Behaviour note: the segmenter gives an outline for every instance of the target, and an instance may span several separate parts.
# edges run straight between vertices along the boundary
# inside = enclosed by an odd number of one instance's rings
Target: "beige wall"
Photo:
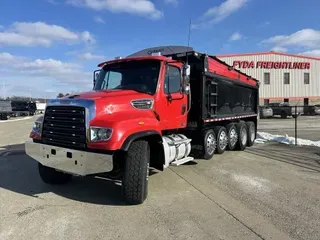
[[[299,99],[303,105],[303,98],[309,98],[309,103],[314,102],[318,103],[320,98],[320,60],[274,54],[263,54],[261,55],[235,56],[225,57],[218,57],[223,61],[232,66],[234,61],[254,61],[255,68],[244,68],[236,67],[239,70],[259,80],[261,84],[259,93],[261,99],[267,98],[271,101],[280,101],[286,98],[290,98],[290,103]],[[310,62],[310,69],[270,69],[256,68],[257,61],[287,62]],[[264,85],[264,72],[270,72],[270,85]],[[290,72],[290,84],[285,86],[284,82],[284,72]],[[310,72],[310,84],[304,84],[304,72]]]

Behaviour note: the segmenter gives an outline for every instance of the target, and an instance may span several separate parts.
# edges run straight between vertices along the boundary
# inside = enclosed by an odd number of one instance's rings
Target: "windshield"
[[[160,61],[154,60],[141,60],[137,61],[132,61],[116,63],[105,66],[100,72],[93,90],[117,89],[121,89],[132,90],[140,92],[147,93],[152,95],[155,93],[157,85],[160,68]]]

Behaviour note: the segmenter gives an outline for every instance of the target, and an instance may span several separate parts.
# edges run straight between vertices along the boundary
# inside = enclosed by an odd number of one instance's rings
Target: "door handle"
[[[181,113],[183,116],[186,111],[186,104],[183,104],[181,109]]]

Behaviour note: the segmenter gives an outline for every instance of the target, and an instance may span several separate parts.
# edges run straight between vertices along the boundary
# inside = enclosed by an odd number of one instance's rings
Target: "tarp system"
[[[153,54],[151,53],[155,53],[160,52],[162,56],[168,55],[182,53],[193,51],[194,51],[192,47],[182,46],[157,46],[159,47],[154,47],[141,50],[126,57],[132,57],[145,56],[149,56]]]

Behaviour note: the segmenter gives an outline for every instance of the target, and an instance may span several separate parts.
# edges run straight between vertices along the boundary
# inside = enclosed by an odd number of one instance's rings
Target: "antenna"
[[[188,39],[188,48],[190,45],[190,41],[191,33],[191,29],[192,19],[190,18],[189,26]],[[186,52],[186,62],[188,65],[188,55]]]
[[[192,19],[190,17],[189,27],[188,40],[188,48],[190,46],[190,42],[191,30]]]

